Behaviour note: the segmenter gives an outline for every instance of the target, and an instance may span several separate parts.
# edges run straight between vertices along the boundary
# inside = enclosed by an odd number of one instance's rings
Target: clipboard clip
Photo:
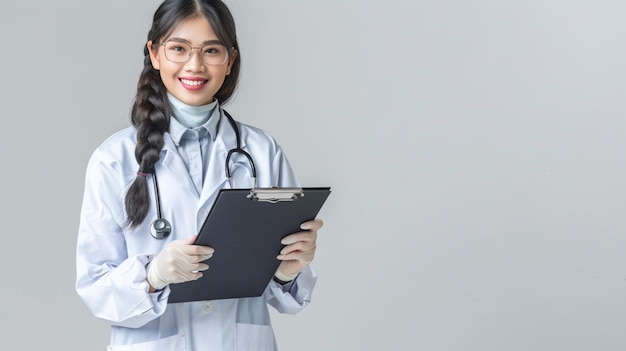
[[[285,201],[294,201],[305,195],[302,188],[293,187],[279,188],[281,187],[263,188],[259,188],[253,187],[247,197],[248,198],[254,201],[260,201],[264,202],[275,203]]]

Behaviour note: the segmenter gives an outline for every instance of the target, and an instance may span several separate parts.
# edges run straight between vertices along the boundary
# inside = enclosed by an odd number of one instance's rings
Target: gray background
[[[315,264],[320,277],[311,307],[296,316],[273,315],[281,350],[622,350],[626,348],[626,238],[624,234],[626,195],[625,50],[624,39],[626,2],[605,0],[573,1],[454,0],[236,1],[228,1],[238,25],[243,61],[242,83],[234,101],[227,107],[238,119],[270,131],[284,147],[304,186],[332,186],[334,191],[320,216],[325,220]],[[128,125],[128,115],[142,61],[142,48],[156,1],[40,1],[3,1],[0,10],[1,49],[0,64],[2,122],[1,241],[0,340],[18,350],[105,350],[109,334],[107,325],[91,316],[74,291],[74,252],[85,165],[92,150],[111,133]]]

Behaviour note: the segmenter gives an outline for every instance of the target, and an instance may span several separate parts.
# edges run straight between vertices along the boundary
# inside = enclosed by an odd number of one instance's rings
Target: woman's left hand
[[[276,272],[276,276],[279,280],[286,281],[293,280],[301,270],[310,264],[315,256],[316,247],[317,231],[323,226],[323,222],[320,218],[314,220],[302,223],[300,227],[303,231],[288,235],[281,240],[282,244],[286,245],[281,251],[277,258],[282,261]]]

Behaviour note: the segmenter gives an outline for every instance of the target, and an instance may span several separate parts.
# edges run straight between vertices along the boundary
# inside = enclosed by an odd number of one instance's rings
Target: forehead
[[[192,18],[186,19],[175,25],[164,39],[166,40],[170,38],[177,38],[184,39],[191,42],[203,42],[211,40],[219,40],[208,20],[202,16],[197,16]]]

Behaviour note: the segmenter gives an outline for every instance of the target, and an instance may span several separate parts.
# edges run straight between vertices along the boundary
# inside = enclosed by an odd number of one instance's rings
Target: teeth
[[[204,80],[197,81],[199,80],[193,80],[181,79],[181,82],[184,84],[194,86],[198,86],[203,84],[207,81]]]

